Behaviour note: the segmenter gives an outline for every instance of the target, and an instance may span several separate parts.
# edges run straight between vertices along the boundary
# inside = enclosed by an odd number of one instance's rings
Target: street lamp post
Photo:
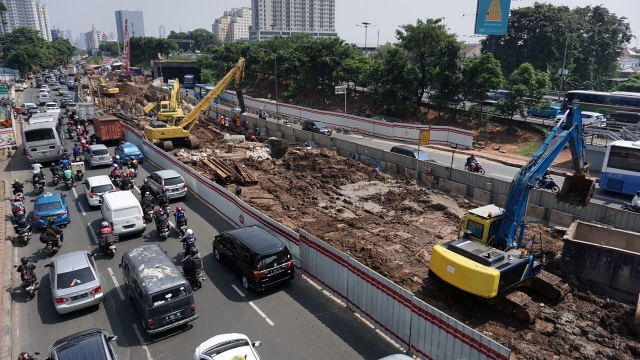
[[[368,22],[363,22],[360,24],[356,24],[356,26],[363,27],[365,27],[365,39],[364,50],[366,54],[367,42],[368,27],[374,27],[376,26]]]
[[[568,30],[570,30],[576,26],[576,22],[575,18],[571,17],[564,17],[563,21],[565,28],[565,32],[566,38],[563,59],[562,68],[559,72],[561,77],[560,82],[560,88],[558,94],[558,99],[562,98],[561,97],[562,90],[564,83],[564,79],[567,73],[566,67],[566,60],[569,38],[569,34]]]
[[[279,119],[279,115],[278,96],[278,83],[277,62],[277,54],[269,49],[264,48],[261,50],[264,50],[273,54],[274,58],[274,66],[275,86],[275,95],[276,115],[276,119]]]

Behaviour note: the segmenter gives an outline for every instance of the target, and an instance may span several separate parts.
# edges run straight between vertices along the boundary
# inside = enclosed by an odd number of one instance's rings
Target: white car
[[[606,127],[606,119],[604,115],[600,113],[585,111],[581,112],[582,117],[582,121],[583,125],[587,126],[598,127]],[[556,122],[560,120],[564,117],[564,113],[555,117]]]
[[[90,206],[100,206],[102,203],[102,196],[107,193],[118,191],[111,181],[108,175],[99,175],[97,176],[88,177],[84,182],[85,188],[85,193],[87,201]]]
[[[233,359],[238,355],[243,355],[245,360],[261,360],[254,347],[260,346],[261,342],[259,341],[252,342],[246,335],[235,333],[216,335],[200,344],[196,349],[193,358],[195,360]]]
[[[45,105],[45,111],[48,112],[56,110],[60,111],[59,105],[55,102],[47,102]]]

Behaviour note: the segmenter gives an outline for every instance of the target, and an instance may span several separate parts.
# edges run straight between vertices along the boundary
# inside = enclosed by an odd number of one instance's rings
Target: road
[[[175,228],[166,242],[160,243],[154,225],[149,225],[143,236],[121,239],[114,259],[96,258],[105,293],[105,300],[103,305],[62,316],[55,313],[49,288],[50,281],[44,266],[47,262],[37,230],[28,246],[15,246],[9,253],[15,265],[23,255],[38,261],[36,271],[41,283],[35,299],[27,303],[21,290],[18,274],[14,274],[11,290],[14,300],[12,307],[12,336],[11,357],[16,358],[21,351],[39,352],[45,354],[54,341],[73,332],[92,327],[102,327],[118,337],[115,347],[120,359],[178,359],[191,357],[196,346],[210,337],[221,333],[232,332],[246,333],[252,340],[263,341],[257,351],[266,359],[321,358],[344,359],[376,359],[399,351],[342,305],[332,300],[301,276],[285,286],[258,294],[244,290],[238,278],[225,266],[214,261],[211,252],[211,240],[215,234],[230,229],[230,225],[193,196],[188,196],[185,201],[172,201],[172,207],[182,205],[187,212],[190,226],[198,237],[197,243],[203,255],[204,268],[207,279],[202,289],[195,292],[195,301],[200,318],[191,323],[189,327],[154,338],[141,333],[140,321],[122,287],[122,277],[119,267],[119,254],[142,244],[159,243],[177,263],[182,250]],[[64,185],[57,188],[47,187],[47,191],[66,193],[70,208],[71,222],[65,230],[65,243],[61,249],[62,253],[79,250],[94,251],[97,247],[97,240],[94,234],[102,220],[99,208],[90,208],[86,201],[82,183],[69,191],[63,190]],[[12,178],[27,179],[31,178],[28,163],[24,155],[16,155],[9,163],[4,172]],[[137,179],[138,184],[149,172],[157,170],[150,163],[144,163]],[[108,173],[108,168],[87,170],[86,177]],[[26,203],[28,212],[33,209],[33,194],[28,191]],[[45,169],[46,179],[51,180],[49,172]],[[24,94],[30,97],[31,91]],[[73,144],[67,142],[69,149]]]

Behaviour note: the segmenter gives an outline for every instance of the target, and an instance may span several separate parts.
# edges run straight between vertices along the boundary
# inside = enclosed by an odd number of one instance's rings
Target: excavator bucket
[[[565,178],[562,188],[556,196],[557,200],[571,205],[583,207],[587,205],[594,194],[595,188],[595,180],[594,180],[587,176],[581,175],[570,175]]]

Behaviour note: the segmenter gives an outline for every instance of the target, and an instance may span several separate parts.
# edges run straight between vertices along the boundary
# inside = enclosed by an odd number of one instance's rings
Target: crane
[[[242,91],[239,86],[244,74],[245,59],[241,57],[237,63],[195,107],[186,115],[175,116],[167,122],[157,121],[153,121],[144,126],[144,133],[145,137],[167,151],[173,150],[174,143],[184,142],[191,148],[199,148],[199,143],[197,137],[190,132],[196,124],[202,112],[209,107],[212,101],[223,92],[227,85],[233,80],[235,81],[236,90],[238,98],[240,104],[244,104],[242,95]]]
[[[521,320],[532,321],[541,310],[528,295],[516,289],[522,286],[530,287],[552,300],[560,299],[568,290],[558,277],[543,270],[542,252],[535,254],[523,247],[524,234],[526,226],[525,216],[530,192],[567,143],[573,156],[574,174],[566,177],[562,189],[557,195],[557,200],[578,206],[585,206],[593,195],[595,183],[588,175],[588,164],[585,160],[585,143],[581,112],[575,107],[568,110],[537,151],[515,176],[512,182],[503,207],[488,205],[471,210],[462,216],[459,229],[464,233],[457,238],[435,246],[432,251],[429,267],[430,272],[445,282],[459,289],[483,298],[492,299],[494,303],[511,311]]]
[[[123,36],[123,63],[122,72],[125,76],[130,74],[130,42],[128,30],[128,19],[125,19],[124,29]]]

